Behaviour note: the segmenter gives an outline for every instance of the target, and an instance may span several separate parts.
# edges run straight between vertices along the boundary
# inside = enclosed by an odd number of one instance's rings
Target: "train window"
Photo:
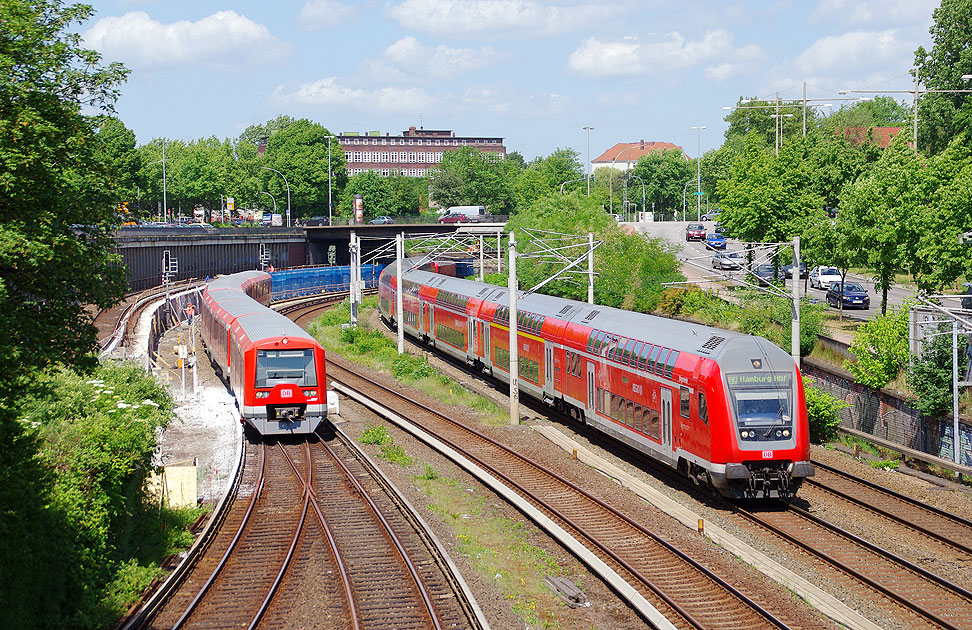
[[[637,369],[641,370],[645,370],[650,352],[652,348],[652,344],[645,343],[639,354]]]
[[[602,390],[604,398],[603,403],[604,414],[608,416],[610,409],[610,397],[611,395],[609,391],[605,389],[606,390]]]
[[[582,374],[581,367],[582,363],[580,354],[574,352],[573,357],[573,363],[571,373],[575,376],[580,377]]]
[[[654,369],[655,374],[662,376],[664,373],[664,368],[665,362],[671,352],[670,349],[662,348]]]
[[[690,418],[690,393],[687,387],[680,387],[680,413],[683,418]]]
[[[704,393],[700,392],[698,394],[698,400],[699,414],[700,418],[705,424],[709,423],[707,408],[707,404],[706,399]]]
[[[610,393],[611,407],[611,416],[614,420],[618,420],[619,416],[619,398],[616,394]]]
[[[637,342],[633,339],[629,339],[625,345],[622,357],[622,362],[627,365],[630,363],[630,359],[632,355],[634,347]]]
[[[622,424],[626,424],[626,401],[623,397],[619,397],[618,408],[618,421]]]
[[[661,347],[656,345],[652,349],[651,353],[647,362],[646,368],[648,372],[653,372],[655,363],[657,359],[661,349]]]
[[[597,341],[595,345],[594,352],[600,354],[602,350],[605,346],[606,342],[607,333],[603,331],[599,331],[597,337]]]
[[[597,388],[595,401],[596,403],[596,412],[604,414],[603,395],[603,388]]]
[[[644,428],[643,423],[643,408],[641,404],[635,403],[634,405],[633,428],[639,431],[643,432]]]
[[[665,364],[664,377],[670,378],[673,376],[674,366],[676,362],[679,355],[679,351],[672,351]]]
[[[257,350],[255,388],[265,388],[272,387],[278,384],[292,384],[300,386],[317,386],[313,349],[295,349],[293,350]]]
[[[597,335],[598,331],[596,330],[592,330],[589,336],[587,343],[587,351],[592,353],[595,352],[595,348],[597,339]]]
[[[638,363],[638,358],[641,351],[644,345],[644,342],[637,341],[632,351],[629,364],[631,367],[636,368]]]
[[[627,403],[626,424],[630,427],[635,428],[635,403],[628,399]]]
[[[659,412],[655,409],[650,409],[649,416],[649,420],[650,436],[656,439],[660,438],[660,431]]]

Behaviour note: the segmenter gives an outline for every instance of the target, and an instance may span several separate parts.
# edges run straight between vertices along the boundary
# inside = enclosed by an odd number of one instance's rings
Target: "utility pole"
[[[791,353],[796,364],[799,368],[800,362],[800,296],[799,292],[800,278],[800,240],[799,236],[795,236],[793,240],[793,264],[791,278],[793,282],[792,293],[792,304]]]
[[[588,245],[589,249],[588,256],[588,303],[592,305],[594,304],[594,258],[593,254],[594,246],[593,232],[589,232],[588,239]]]
[[[404,288],[403,281],[404,241],[404,233],[400,232],[396,237],[397,282],[396,303],[397,341],[398,355],[404,354],[404,320],[403,297]]]
[[[509,239],[509,274],[508,287],[510,296],[509,303],[509,364],[510,386],[510,425],[519,426],[518,360],[517,302],[516,257],[516,249],[515,234],[511,231]]]
[[[590,148],[590,131],[595,128],[592,126],[586,126],[582,128],[587,131],[587,196],[590,197],[591,171]]]

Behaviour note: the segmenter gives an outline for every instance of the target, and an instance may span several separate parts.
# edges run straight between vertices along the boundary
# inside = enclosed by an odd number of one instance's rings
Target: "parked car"
[[[756,266],[753,270],[753,274],[757,282],[761,286],[768,286],[776,283],[782,280],[784,276],[782,269],[774,270],[773,264],[762,264]]]
[[[801,262],[799,268],[799,277],[803,279],[808,277],[808,271],[805,263]],[[787,279],[792,278],[792,268],[793,266],[792,263],[783,267],[784,272]]]
[[[328,217],[324,216],[314,216],[307,219],[304,223],[304,227],[313,226],[329,226],[329,221]]]
[[[376,217],[369,221],[370,224],[378,225],[393,224],[394,220],[390,217],[384,215]]]
[[[726,270],[737,270],[742,269],[744,262],[743,257],[737,252],[725,252],[717,252],[712,259],[712,268]]]
[[[438,218],[438,223],[443,224],[466,222],[470,222],[470,218],[464,214],[452,213],[448,213]]]
[[[685,239],[687,242],[692,240],[703,241],[706,237],[706,231],[704,227],[701,223],[689,223],[685,229]]]
[[[704,221],[715,220],[721,212],[721,209],[713,209],[708,211],[701,216],[701,220]]]
[[[715,232],[706,234],[705,242],[707,246],[712,249],[725,249],[727,244],[725,236]]]
[[[826,300],[829,305],[837,309],[843,303],[843,308],[860,308],[865,309],[869,308],[870,299],[868,293],[861,284],[854,282],[834,282],[829,285],[826,295]]]
[[[809,272],[809,283],[811,287],[823,290],[829,287],[832,282],[841,282],[843,279],[838,269],[834,267],[824,266],[816,266]]]

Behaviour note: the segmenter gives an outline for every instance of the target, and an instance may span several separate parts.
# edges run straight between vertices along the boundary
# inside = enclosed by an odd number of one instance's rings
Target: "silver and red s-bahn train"
[[[793,495],[814,469],[809,460],[809,433],[802,377],[792,357],[765,339],[700,325],[534,293],[518,300],[518,373],[521,392],[543,401],[635,449],[732,498],[767,498]],[[433,344],[438,349],[509,383],[509,289],[412,268],[415,261],[405,261],[402,325],[407,334]],[[397,264],[384,268],[379,281],[380,311],[387,322],[396,323]]]
[[[212,362],[233,393],[243,421],[262,435],[285,434],[308,434],[314,432],[326,417],[325,353],[321,345],[291,320],[269,308],[271,275],[258,271],[248,271],[220,277],[210,282],[203,291],[201,303],[201,334]]]

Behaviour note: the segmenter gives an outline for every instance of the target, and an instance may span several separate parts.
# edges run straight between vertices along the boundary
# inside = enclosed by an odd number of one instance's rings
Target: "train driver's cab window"
[[[703,392],[698,392],[699,417],[705,424],[709,423],[706,398]]]
[[[680,387],[680,415],[684,418],[690,418],[690,393],[687,387]]]
[[[292,384],[300,386],[317,386],[316,371],[314,361],[314,353],[312,349],[291,349],[286,350],[257,350],[255,388],[269,388],[279,384]]]

